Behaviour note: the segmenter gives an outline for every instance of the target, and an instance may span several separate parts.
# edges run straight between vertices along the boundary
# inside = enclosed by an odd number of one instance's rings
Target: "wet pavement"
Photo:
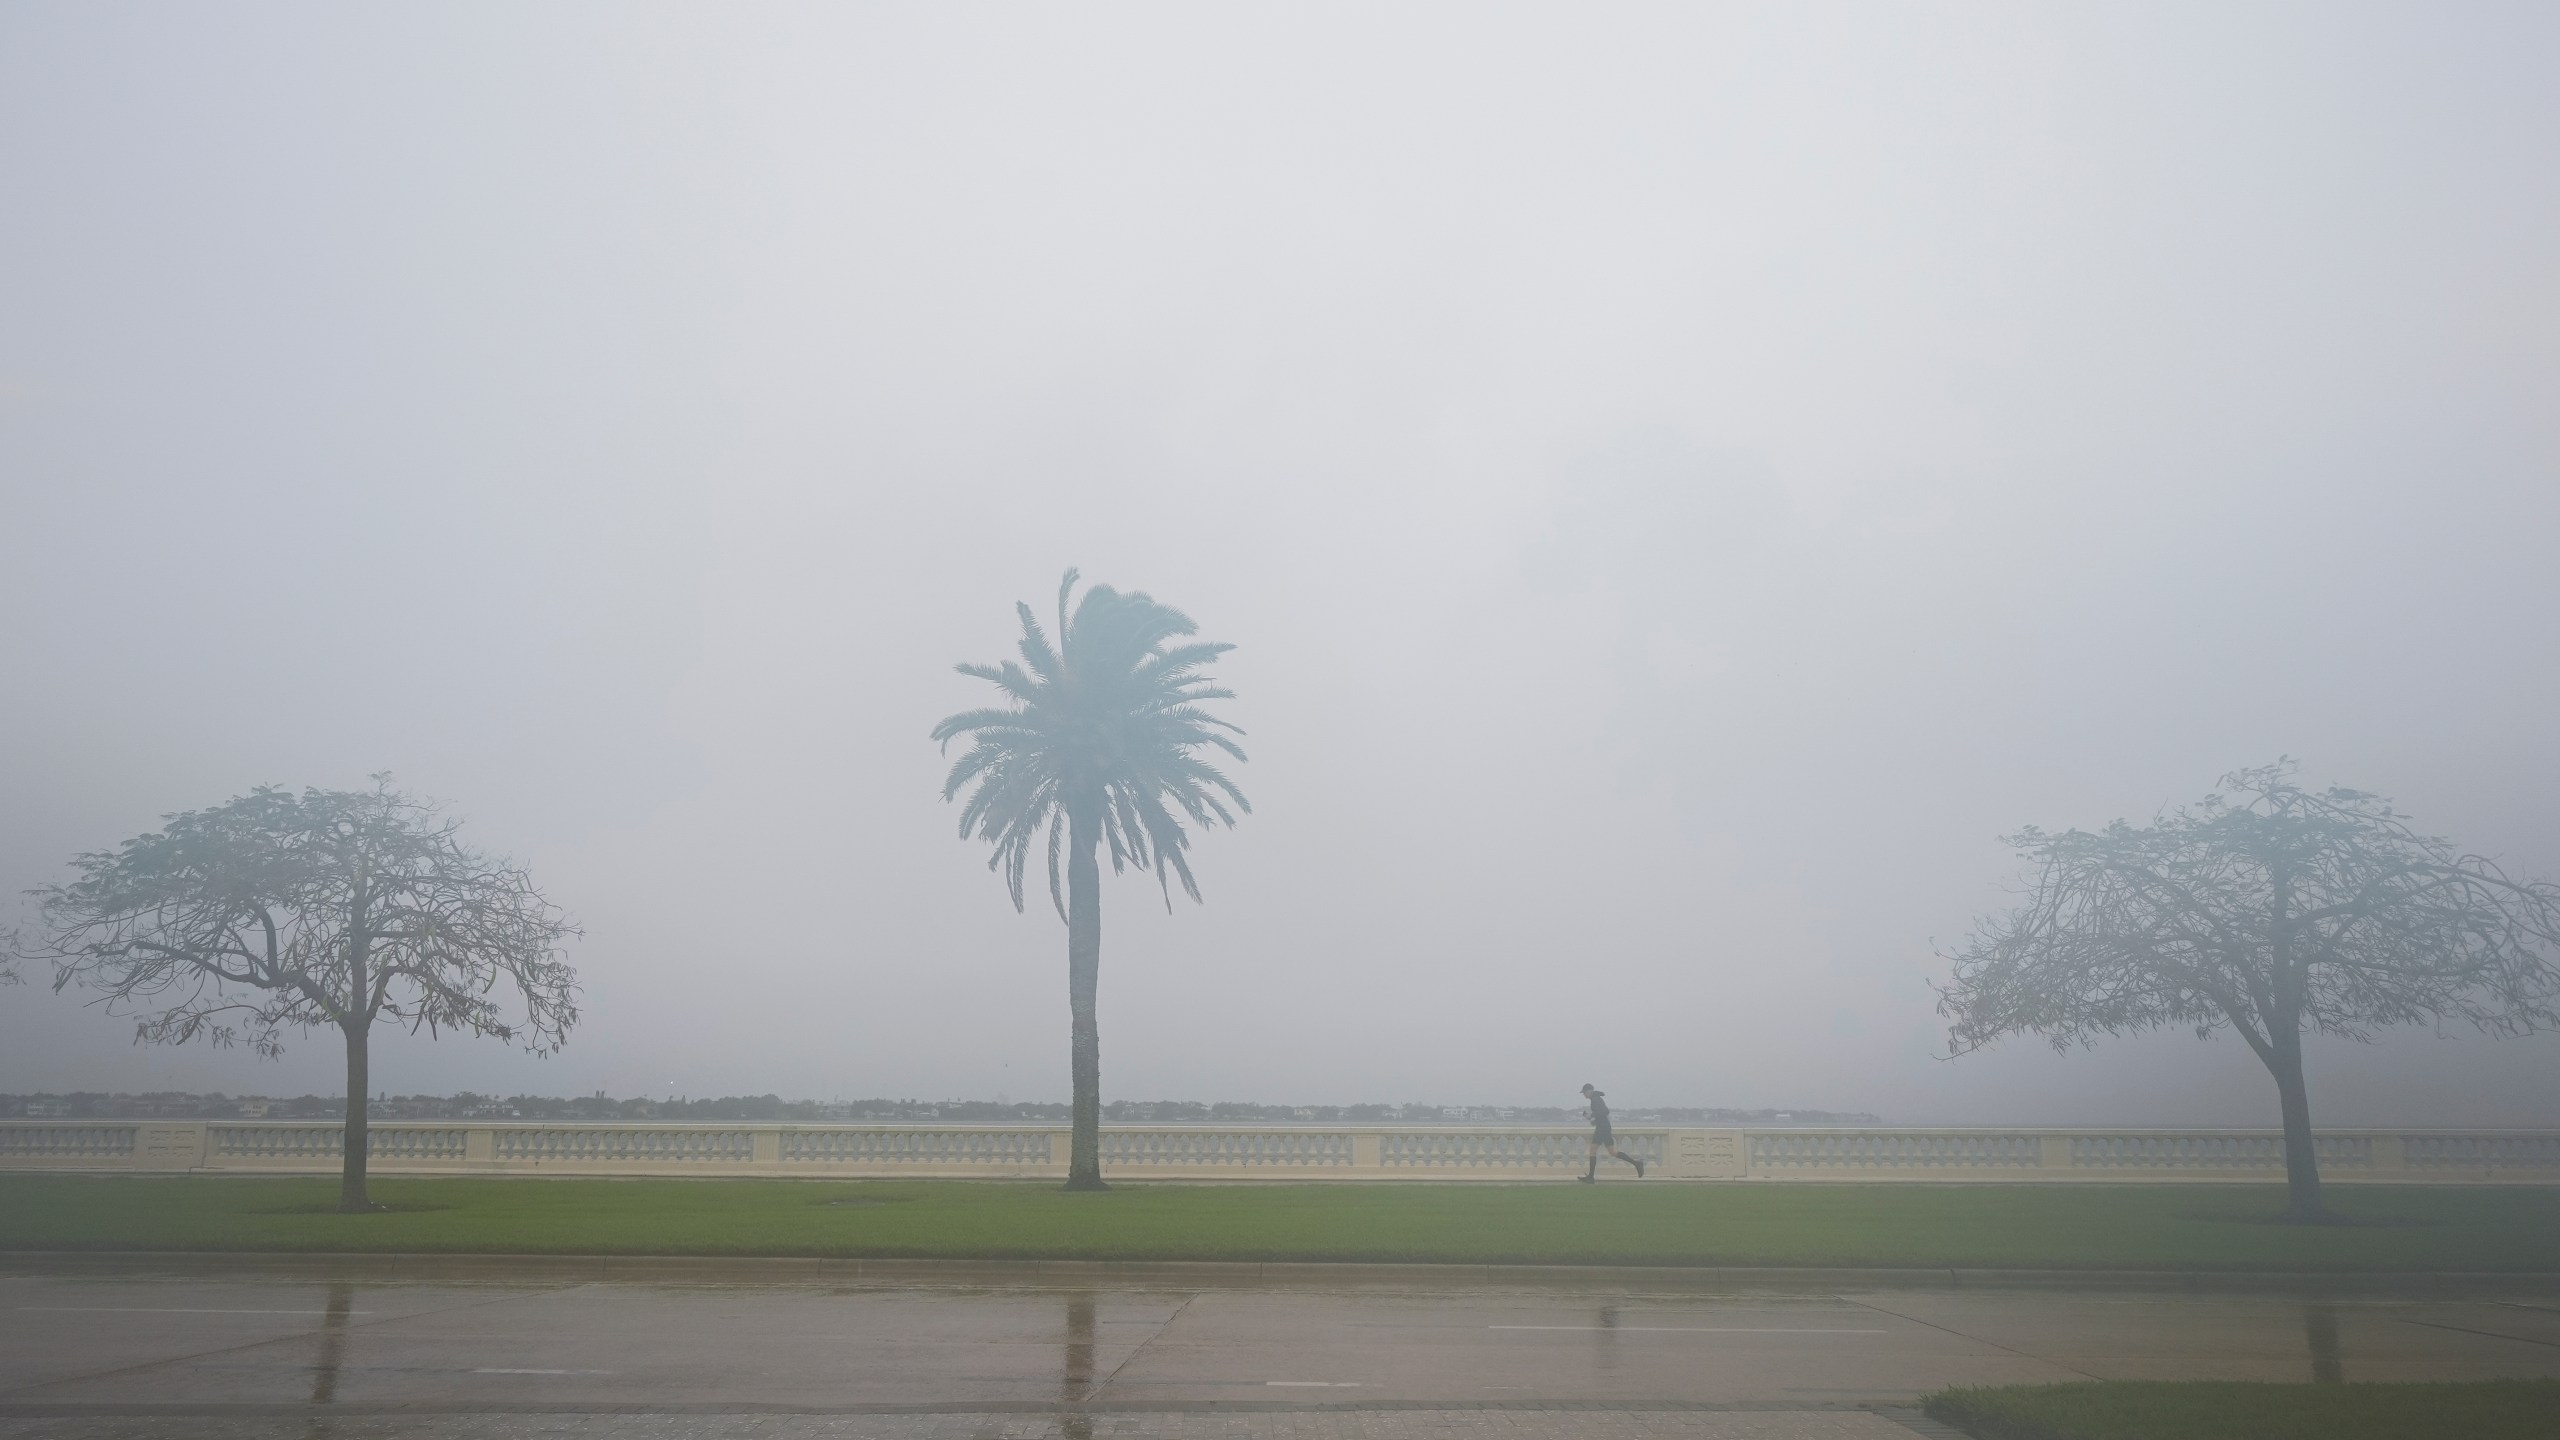
[[[1907,1412],[1920,1394],[1947,1385],[2136,1378],[2393,1381],[2560,1376],[2560,1302],[2546,1293],[2458,1298],[2297,1298],[2280,1295],[1903,1289],[1870,1293],[1634,1293],[1623,1288],[1102,1284],[459,1282],[235,1276],[0,1275],[0,1436],[587,1436],[1166,1437],[1675,1436],[1714,1440],[1900,1440],[1937,1430]]]

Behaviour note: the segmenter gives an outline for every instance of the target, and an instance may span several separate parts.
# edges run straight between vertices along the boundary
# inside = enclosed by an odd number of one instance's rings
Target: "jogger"
[[[1617,1148],[1609,1112],[1603,1092],[1586,1082],[1580,1089],[1588,1104],[1588,1113],[1593,1126],[1589,1147],[1589,1163],[1585,1176],[1579,1177],[1580,1183],[1595,1184],[1598,1161],[1604,1149],[1615,1158],[1633,1166],[1639,1179],[1645,1174],[1645,1162]]]

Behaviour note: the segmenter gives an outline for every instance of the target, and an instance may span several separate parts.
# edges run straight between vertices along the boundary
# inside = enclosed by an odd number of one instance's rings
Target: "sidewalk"
[[[2384,1273],[1824,1267],[1699,1267],[1176,1261],[961,1260],[888,1258],[280,1252],[268,1251],[0,1251],[0,1275],[248,1276],[398,1280],[573,1282],[616,1280],[742,1284],[974,1284],[1045,1288],[1151,1281],[1227,1288],[1464,1287],[1611,1289],[1635,1293],[1836,1292],[1846,1290],[2061,1290],[2350,1297],[2458,1297],[2472,1295],[2560,1295],[2560,1272],[2426,1272]]]
[[[673,1416],[667,1415],[331,1416],[325,1422],[331,1440],[789,1440],[1243,1440],[1620,1440],[1962,1440],[1961,1433],[1910,1411],[1758,1410],[1629,1411],[1579,1407],[1571,1409],[1403,1409],[1042,1414],[971,1412],[894,1416]],[[0,1440],[270,1440],[277,1432],[275,1418],[98,1418],[0,1421]]]

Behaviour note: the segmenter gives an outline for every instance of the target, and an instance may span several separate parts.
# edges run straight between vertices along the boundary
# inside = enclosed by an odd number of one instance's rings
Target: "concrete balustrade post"
[[[465,1134],[464,1158],[466,1162],[492,1162],[496,1159],[494,1129],[482,1127],[468,1129]]]
[[[2407,1168],[2405,1137],[2397,1135],[2377,1135],[2370,1138],[2369,1167],[2376,1172],[2400,1172]]]
[[[1700,1130],[1672,1130],[1664,1136],[1662,1167],[1664,1175],[1677,1178],[1707,1178],[1740,1173],[1732,1157],[1731,1132],[1712,1132]]]
[[[2072,1138],[2065,1134],[2048,1134],[2040,1137],[2038,1165],[2040,1169],[2049,1170],[2068,1169],[2072,1167]]]
[[[207,1125],[203,1122],[154,1122],[141,1126],[134,1149],[132,1162],[135,1168],[147,1170],[190,1170],[202,1167],[207,1155]]]
[[[1748,1177],[1750,1169],[1749,1148],[1746,1135],[1737,1130],[1717,1130],[1702,1133],[1703,1147],[1697,1177],[1712,1179],[1742,1179]]]
[[[766,1128],[751,1132],[751,1162],[758,1165],[780,1166],[782,1159],[782,1134],[780,1128]]]
[[[1352,1166],[1356,1169],[1374,1171],[1383,1170],[1382,1143],[1380,1135],[1371,1134],[1355,1134],[1352,1138]]]

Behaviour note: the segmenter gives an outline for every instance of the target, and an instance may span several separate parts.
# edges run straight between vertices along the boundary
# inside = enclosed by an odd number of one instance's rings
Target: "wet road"
[[[477,1283],[0,1274],[0,1436],[224,1435],[1139,1436],[1645,1435],[1908,1439],[1907,1423],[1860,1409],[1902,1407],[1938,1386],[2122,1378],[2387,1380],[2560,1377],[2560,1301],[2544,1295],[2448,1300],[2308,1300],[2270,1296],[1988,1290],[1716,1294],[1468,1287],[947,1286],[928,1284]]]

